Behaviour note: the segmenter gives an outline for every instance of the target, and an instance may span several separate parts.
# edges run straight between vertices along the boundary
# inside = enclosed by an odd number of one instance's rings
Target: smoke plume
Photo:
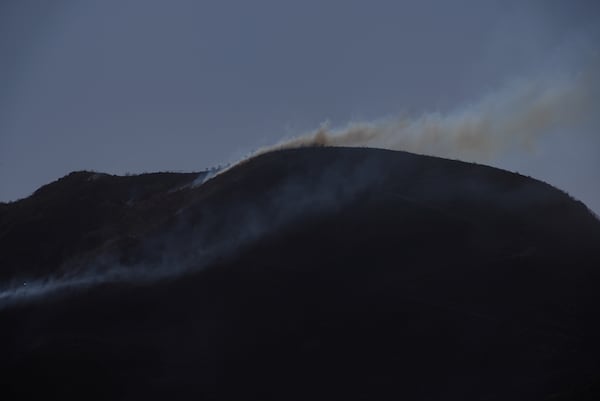
[[[447,113],[431,112],[415,117],[404,116],[382,119],[370,122],[353,122],[342,128],[332,129],[325,123],[315,131],[257,150],[251,157],[274,150],[310,146],[372,147],[398,150],[475,162],[487,162],[504,153],[516,150],[532,150],[544,135],[560,129],[569,132],[568,128],[578,124],[592,116],[593,106],[599,104],[595,85],[594,68],[585,71],[557,76],[516,80],[497,91],[485,96],[478,101]]]

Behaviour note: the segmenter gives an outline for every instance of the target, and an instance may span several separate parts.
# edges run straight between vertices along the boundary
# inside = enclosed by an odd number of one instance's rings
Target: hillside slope
[[[600,224],[583,204],[543,182],[489,167],[406,153],[371,149],[307,148],[268,153],[247,161],[198,186],[191,185],[196,175],[153,175],[144,185],[132,183],[139,177],[104,177],[105,182],[77,173],[51,185],[26,200],[4,206],[0,213],[1,272],[5,282],[31,279],[31,285],[50,288],[42,297],[29,297],[15,291],[0,310],[0,353],[5,356],[0,378],[13,399],[118,399],[393,400],[593,400],[600,394],[600,328],[595,316],[599,306]],[[39,279],[50,276],[73,284],[53,288]],[[135,184],[147,189],[138,198],[123,194]]]

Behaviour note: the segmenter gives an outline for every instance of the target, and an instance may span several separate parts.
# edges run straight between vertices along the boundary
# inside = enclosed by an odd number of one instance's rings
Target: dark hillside
[[[165,399],[260,400],[596,400],[600,395],[600,325],[597,321],[600,254],[600,223],[581,203],[549,185],[523,176],[484,166],[400,152],[367,149],[309,148],[268,153],[245,162],[196,187],[188,185],[196,175],[150,175],[146,177],[104,177],[89,182],[90,173],[76,173],[44,188],[19,203],[4,205],[0,212],[1,264],[5,278],[18,278],[51,273],[56,276],[95,262],[85,285],[74,282],[36,297],[0,297],[0,355],[4,355],[0,376],[9,399],[161,400]],[[108,269],[137,272],[105,280]],[[63,225],[62,221],[81,221],[89,210],[95,210],[93,220]]]
[[[159,214],[168,215],[179,202],[182,194],[173,190],[190,183],[197,177],[199,173],[158,173],[133,176],[115,176],[91,172],[75,172],[39,189],[28,198],[4,205],[0,210],[0,241],[2,248],[0,255],[0,280],[19,275],[36,276],[54,272],[68,259],[99,247],[115,237],[124,238],[135,236],[149,225],[148,216],[153,216],[160,222]]]

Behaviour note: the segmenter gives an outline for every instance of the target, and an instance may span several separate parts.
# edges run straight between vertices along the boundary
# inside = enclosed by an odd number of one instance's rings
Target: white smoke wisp
[[[447,113],[431,112],[415,117],[386,118],[369,122],[353,122],[342,128],[330,129],[326,123],[314,131],[258,150],[246,158],[219,172],[219,174],[253,157],[275,150],[315,146],[371,147],[397,150],[474,162],[487,162],[505,153],[516,149],[531,150],[544,135],[557,129],[569,132],[568,128],[590,116],[594,104],[598,104],[593,88],[596,73],[587,71],[576,74],[516,80],[497,91],[485,96],[478,101]]]
[[[51,295],[70,290],[80,290],[93,287],[102,284],[149,280],[154,277],[151,270],[140,271],[128,270],[121,267],[100,273],[92,271],[63,277],[53,276],[40,279],[22,279],[20,283],[12,283],[5,287],[0,289],[0,310],[12,306],[16,304],[25,303],[45,298]]]

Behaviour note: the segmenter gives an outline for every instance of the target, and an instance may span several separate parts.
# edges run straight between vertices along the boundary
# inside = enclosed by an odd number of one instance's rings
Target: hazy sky
[[[96,0],[51,1],[1,0],[0,5],[0,202],[17,199],[73,170],[89,169],[118,174],[164,170],[198,171],[217,164],[231,162],[257,148],[312,130],[327,120],[332,126],[401,114],[444,113],[473,102],[514,80],[563,70],[570,75],[588,67],[588,61],[599,57],[600,8],[595,1],[500,1],[484,0],[436,1],[336,1],[318,0],[286,1]],[[491,164],[542,179],[564,189],[600,212],[600,118],[591,117],[562,133],[556,128],[530,149],[502,155]],[[595,97],[591,108],[600,111]]]

